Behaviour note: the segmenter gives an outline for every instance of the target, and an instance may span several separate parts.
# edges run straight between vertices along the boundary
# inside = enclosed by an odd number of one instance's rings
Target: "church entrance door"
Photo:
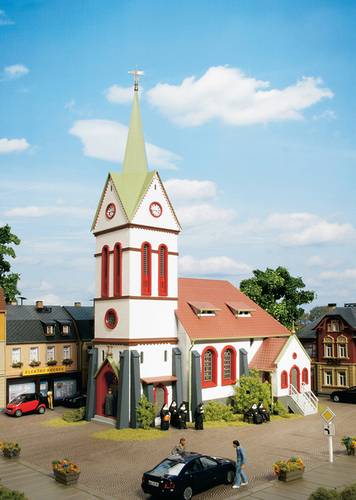
[[[105,411],[105,402],[110,389],[111,389],[112,395],[111,402],[110,406],[112,407],[111,416],[116,418],[117,404],[117,384],[118,382],[115,374],[110,364],[111,363],[106,362],[101,368],[96,378],[96,414],[102,416],[108,416]]]
[[[156,408],[156,416],[160,414],[161,409],[164,404],[168,404],[168,391],[166,386],[162,384],[159,384],[154,387],[154,401]]]
[[[293,366],[291,369],[290,374],[290,384],[294,386],[297,391],[300,392],[300,371],[298,367],[297,366]]]

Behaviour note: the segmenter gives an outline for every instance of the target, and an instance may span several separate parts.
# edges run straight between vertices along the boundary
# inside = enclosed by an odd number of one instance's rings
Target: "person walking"
[[[184,455],[186,451],[186,440],[183,436],[182,438],[180,438],[178,445],[177,445],[172,449],[171,454],[174,455]]]
[[[234,440],[233,445],[236,450],[236,473],[233,488],[240,488],[240,486],[244,486],[248,484],[248,478],[246,474],[243,469],[244,469],[246,462],[246,455],[244,449],[240,445],[239,440]]]

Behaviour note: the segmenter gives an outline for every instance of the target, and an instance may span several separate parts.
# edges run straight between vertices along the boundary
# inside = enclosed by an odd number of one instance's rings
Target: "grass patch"
[[[54,418],[49,420],[42,423],[43,426],[55,428],[59,428],[77,426],[84,425],[88,423],[87,421],[67,422],[65,421],[61,418]]]
[[[204,428],[208,429],[211,428],[215,428],[234,427],[243,427],[251,425],[253,425],[239,420],[231,421],[227,421],[221,420],[223,421],[205,421],[204,424]]]
[[[161,439],[161,438],[165,437],[165,433],[160,430],[152,428],[148,429],[133,429],[129,428],[127,429],[111,429],[103,431],[99,431],[92,434],[91,433],[91,437],[98,439],[114,441],[141,441]]]

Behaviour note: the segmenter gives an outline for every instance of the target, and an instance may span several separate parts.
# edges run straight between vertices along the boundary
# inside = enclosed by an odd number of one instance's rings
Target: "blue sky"
[[[237,284],[254,269],[285,265],[293,274],[303,276],[308,288],[317,291],[316,303],[356,301],[356,208],[354,203],[356,155],[355,93],[356,3],[349,1],[202,1],[190,2],[83,0],[70,1],[0,0],[0,224],[9,223],[22,240],[13,269],[21,273],[20,291],[31,301],[38,299],[67,304],[77,299],[89,304],[94,294],[94,239],[89,233],[92,216],[108,171],[119,169],[130,111],[130,68],[143,68],[141,109],[151,168],[159,169],[184,227],[180,240],[180,275],[225,278]]]

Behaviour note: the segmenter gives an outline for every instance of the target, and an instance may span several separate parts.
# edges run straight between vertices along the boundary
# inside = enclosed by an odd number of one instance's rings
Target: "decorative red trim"
[[[121,297],[122,293],[122,248],[120,243],[116,243],[114,247],[114,258],[113,256],[114,261],[113,270],[114,274],[113,279],[114,297],[117,298]]]
[[[93,344],[101,344],[130,345],[153,344],[178,344],[178,338],[154,338],[156,339],[146,338],[129,339],[125,338],[121,339],[115,338],[97,338],[93,340]]]
[[[168,391],[167,387],[163,384],[158,384],[154,386],[153,393],[154,402],[156,403],[157,399],[157,389],[162,389],[164,392],[164,404],[168,404]]]
[[[218,355],[216,349],[212,346],[207,346],[203,351],[201,355],[201,367],[202,371],[201,374],[201,378],[202,388],[216,387],[217,385],[217,365]],[[204,373],[205,355],[207,351],[211,351],[212,353],[212,381],[205,381],[204,377]]]
[[[121,250],[122,252],[129,251],[141,252],[141,248],[129,247],[123,247]],[[178,252],[174,252],[168,251],[168,255],[179,256],[179,254]],[[94,253],[94,257],[101,257],[101,253]],[[152,248],[152,253],[157,254],[158,254],[158,250],[153,250]],[[112,254],[115,252],[112,250],[108,253]]]
[[[291,386],[292,384],[292,370],[295,369],[296,369],[297,373],[297,389],[299,393],[300,391],[300,370],[298,366],[294,365],[293,365],[290,370],[289,377],[289,382]]]
[[[179,297],[167,297],[147,296],[139,296],[123,295],[119,298],[121,299],[125,299],[144,300],[170,300],[177,301]],[[113,300],[115,300],[115,297],[111,296],[113,297],[100,298],[102,297],[95,298],[94,301]]]
[[[152,260],[151,251],[152,251],[150,243],[147,242],[143,242],[141,248],[141,292],[142,296],[151,296],[151,288],[152,278],[151,274],[152,266]],[[145,261],[146,258],[146,263]]]
[[[148,230],[157,231],[175,234],[179,234],[181,230],[174,230],[165,228],[142,225],[136,224],[129,223],[117,226],[103,230],[97,231],[92,233],[96,236],[116,231],[121,229],[132,228]]]
[[[288,375],[287,371],[283,370],[281,374],[281,389],[285,389],[288,388]]]
[[[168,249],[166,245],[162,244],[158,246],[158,296],[167,296],[168,292]],[[161,252],[163,254],[161,257]],[[162,263],[161,259],[164,261]],[[162,265],[163,263],[163,268],[162,270]]]
[[[109,248],[106,244],[102,249],[101,258],[101,294],[102,298],[107,298],[109,295],[109,279],[110,259]]]
[[[105,415],[104,408],[105,402],[105,398],[109,388],[110,384],[108,383],[110,379],[114,381],[116,377],[112,368],[107,359],[100,368],[98,373],[96,376],[96,414],[103,416]]]
[[[304,368],[302,371],[302,382],[306,384],[310,383],[309,382],[309,372],[307,368]]]
[[[225,346],[221,353],[221,385],[225,386],[226,385],[232,385],[236,383],[236,350],[233,346],[227,345],[229,346]],[[229,379],[225,379],[224,376],[224,355],[227,350],[231,350],[232,352],[231,363],[231,371],[230,375],[231,375]]]
[[[104,320],[105,322],[106,327],[110,329],[114,329],[117,326],[118,322],[118,317],[117,312],[113,309],[111,308],[106,311]],[[110,316],[113,315],[114,317],[114,323],[110,322]]]

